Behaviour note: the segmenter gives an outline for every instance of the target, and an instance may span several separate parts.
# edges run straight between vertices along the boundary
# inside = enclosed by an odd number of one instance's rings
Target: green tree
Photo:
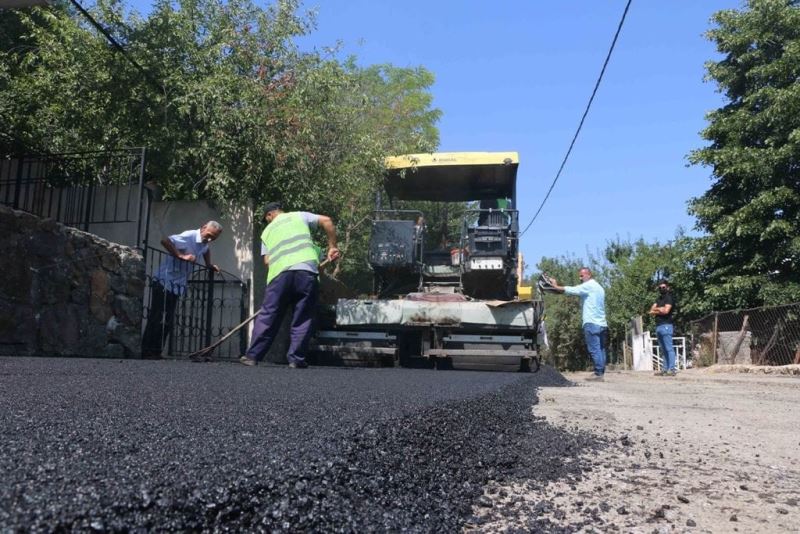
[[[691,289],[684,274],[683,259],[680,248],[673,242],[662,244],[656,241],[649,243],[641,239],[633,242],[616,240],[608,243],[604,251],[604,262],[598,266],[599,276],[606,284],[606,309],[609,328],[610,346],[618,351],[625,339],[627,330],[631,319],[637,316],[643,316],[645,328],[654,331],[656,321],[647,313],[657,297],[656,288],[657,282],[661,277],[669,280],[680,306],[676,306],[676,322],[681,326],[684,316],[683,295]],[[680,233],[678,239],[683,239]]]
[[[800,300],[800,175],[800,12],[797,0],[748,0],[745,9],[718,11],[711,20],[717,25],[706,34],[723,56],[722,60],[707,62],[707,78],[714,81],[727,100],[726,105],[707,114],[709,124],[702,134],[710,144],[691,153],[690,162],[712,168],[713,184],[705,194],[690,201],[690,212],[697,217],[697,227],[708,233],[693,243],[687,258],[704,285],[704,298],[708,306],[717,309],[735,308]]]
[[[338,223],[345,255],[338,268],[363,274],[367,269],[363,252],[372,197],[381,183],[384,156],[400,153],[433,150],[439,141],[435,124],[441,113],[431,107],[432,74],[422,68],[398,68],[387,65],[360,68],[352,58],[340,63],[316,51],[300,52],[295,45],[296,38],[313,30],[314,15],[299,13],[299,1],[279,0],[263,9],[250,0],[157,0],[146,19],[127,12],[122,1],[98,0],[91,12],[127,50],[124,56],[84,19],[66,4],[12,13],[0,11],[0,27],[9,38],[0,38],[0,131],[10,131],[51,152],[142,146],[148,147],[147,177],[160,185],[166,199],[207,199],[249,203],[281,198],[288,207],[330,214]]]
[[[331,163],[336,182],[327,195],[331,210],[340,214],[339,221],[343,259],[338,264],[333,275],[338,276],[341,270],[347,271],[345,278],[352,286],[367,291],[371,286],[371,276],[366,259],[372,212],[375,206],[375,196],[383,187],[384,157],[392,155],[433,151],[438,145],[438,131],[435,125],[441,115],[441,111],[432,107],[430,88],[434,81],[433,75],[424,68],[401,68],[386,64],[361,68],[351,56],[342,66],[349,84],[341,94],[341,115],[340,135],[352,136],[360,145],[355,142],[338,146]],[[396,206],[400,208],[415,209],[419,206]]]

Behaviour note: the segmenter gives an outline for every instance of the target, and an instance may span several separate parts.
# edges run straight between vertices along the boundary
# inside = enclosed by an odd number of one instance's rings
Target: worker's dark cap
[[[281,202],[277,201],[273,201],[268,203],[264,205],[262,212],[264,214],[266,214],[272,211],[277,210],[281,210],[283,207]]]

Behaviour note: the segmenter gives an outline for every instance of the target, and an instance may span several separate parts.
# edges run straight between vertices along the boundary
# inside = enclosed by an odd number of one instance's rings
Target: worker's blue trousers
[[[317,275],[309,271],[289,270],[278,275],[267,285],[263,302],[255,321],[249,349],[246,356],[257,361],[262,360],[276,337],[286,310],[293,306],[294,310],[291,324],[290,343],[287,358],[289,363],[304,363],[308,342],[312,332],[313,321],[319,293]]]
[[[606,361],[606,342],[607,328],[593,323],[584,323],[583,329],[586,345],[593,362],[594,372],[595,376],[603,376],[605,371]]]

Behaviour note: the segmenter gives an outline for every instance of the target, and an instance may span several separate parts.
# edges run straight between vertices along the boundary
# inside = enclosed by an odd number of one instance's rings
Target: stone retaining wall
[[[140,357],[142,301],[144,292],[144,261],[138,250],[109,242],[90,234],[0,205],[0,234],[2,241],[0,254],[0,355],[73,356],[122,358]]]

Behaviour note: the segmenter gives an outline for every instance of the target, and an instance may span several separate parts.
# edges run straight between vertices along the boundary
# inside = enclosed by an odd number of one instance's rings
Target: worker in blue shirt
[[[219,267],[211,263],[209,244],[220,236],[223,230],[222,225],[216,221],[209,221],[197,229],[189,230],[162,239],[161,244],[168,253],[156,272],[152,277],[150,291],[150,303],[147,316],[147,322],[142,341],[142,358],[161,358],[163,347],[171,333],[174,325],[175,311],[179,298],[187,292],[188,279],[200,257],[204,259],[206,266],[214,271],[219,273]]]
[[[548,278],[554,292],[580,297],[582,306],[582,321],[584,336],[588,351],[592,358],[594,366],[594,376],[586,380],[593,381],[603,381],[606,362],[606,340],[608,328],[604,306],[605,296],[605,291],[593,277],[590,268],[582,267],[579,272],[581,284],[574,286],[559,286],[554,278]]]

